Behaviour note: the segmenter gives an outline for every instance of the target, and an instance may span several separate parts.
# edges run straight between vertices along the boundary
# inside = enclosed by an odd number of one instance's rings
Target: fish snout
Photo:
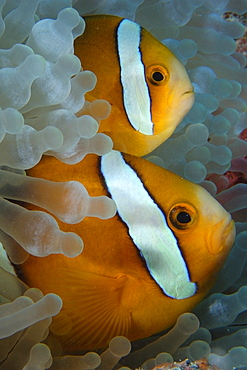
[[[189,80],[186,84],[177,83],[179,84],[174,86],[176,87],[175,88],[173,93],[171,93],[168,99],[168,104],[169,108],[173,110],[177,108],[178,108],[183,111],[185,115],[189,110],[190,110],[194,103],[195,97],[193,85],[191,84]]]
[[[235,224],[231,217],[229,213],[224,219],[219,222],[213,227],[211,231],[208,245],[209,251],[212,254],[217,254],[223,252],[227,255],[229,253],[233,245],[235,238],[236,233],[235,228]]]
[[[188,74],[183,64],[179,60],[174,60],[171,68],[169,72],[170,77],[168,83],[168,89],[170,93],[168,100],[168,105],[172,110],[176,109],[182,110],[185,114],[189,111],[193,104],[195,99],[194,92],[194,88],[191,82]]]
[[[191,85],[190,89],[189,89],[181,95],[179,105],[183,109],[185,114],[187,114],[192,107],[194,103],[195,99],[194,89],[192,85]]]

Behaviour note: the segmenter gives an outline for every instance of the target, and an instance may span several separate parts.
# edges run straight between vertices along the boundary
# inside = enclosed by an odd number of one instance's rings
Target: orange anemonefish
[[[234,224],[228,212],[204,189],[146,160],[115,151],[101,157],[90,154],[81,162],[72,166],[59,162],[56,158],[44,157],[38,165],[28,171],[28,175],[56,181],[77,180],[85,186],[91,196],[110,195],[116,203],[118,212],[113,218],[106,220],[88,217],[76,225],[69,225],[57,220],[61,229],[65,231],[73,231],[83,238],[85,246],[84,251],[78,257],[70,258],[60,255],[51,255],[43,258],[30,256],[25,263],[18,267],[19,275],[29,286],[39,288],[45,293],[51,292],[59,294],[64,302],[61,313],[52,320],[51,331],[59,338],[65,353],[71,353],[85,349],[94,349],[107,345],[110,339],[118,335],[123,335],[133,340],[149,336],[173,325],[180,314],[192,309],[205,295],[213,285],[216,276],[231,248],[235,233]],[[38,209],[30,204],[27,208]]]
[[[84,34],[76,39],[74,45],[75,53],[81,60],[83,69],[91,70],[97,75],[97,83],[94,90],[86,94],[86,99],[90,101],[97,99],[106,99],[111,105],[112,111],[109,117],[101,122],[99,131],[109,135],[114,143],[114,149],[138,156],[142,156],[152,151],[170,136],[194,103],[193,89],[185,68],[169,49],[156,39],[150,33],[134,22],[113,15],[94,15],[85,17],[86,26]]]

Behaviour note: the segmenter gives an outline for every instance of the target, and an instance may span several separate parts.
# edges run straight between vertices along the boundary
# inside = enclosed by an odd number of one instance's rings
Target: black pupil
[[[158,81],[162,81],[164,78],[163,74],[159,72],[154,72],[152,76],[153,77],[153,81],[154,80],[158,82]]]
[[[192,220],[191,219],[190,215],[186,212],[182,212],[178,213],[177,217],[177,221],[180,223],[188,223]]]

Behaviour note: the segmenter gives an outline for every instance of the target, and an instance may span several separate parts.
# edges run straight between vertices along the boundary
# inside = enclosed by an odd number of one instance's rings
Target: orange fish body
[[[115,16],[105,15],[85,16],[86,26],[84,34],[77,38],[74,45],[75,53],[81,60],[83,69],[93,71],[97,77],[97,83],[95,89],[86,95],[86,99],[90,101],[97,99],[105,99],[111,104],[112,110],[110,116],[101,122],[100,131],[110,136],[114,143],[114,149],[138,156],[143,156],[153,150],[170,136],[194,103],[193,89],[184,66],[176,58],[169,49],[156,39],[147,31],[132,21]]]
[[[113,151],[102,158],[95,155],[87,155],[83,161],[72,166],[59,162],[56,158],[44,157],[38,165],[28,171],[28,175],[56,181],[77,180],[85,186],[91,196],[110,195],[116,201],[118,212],[113,218],[106,220],[88,217],[76,225],[69,225],[57,220],[62,231],[73,231],[83,238],[85,248],[79,257],[69,258],[60,254],[39,258],[31,255],[24,264],[18,267],[19,275],[29,286],[39,288],[45,293],[51,292],[59,294],[64,302],[61,313],[53,319],[51,330],[62,344],[65,353],[73,353],[86,349],[94,349],[106,346],[111,338],[118,335],[123,335],[133,340],[149,336],[173,325],[180,314],[190,310],[202,299],[209,290],[231,247],[234,237],[234,227],[229,214],[202,188],[185,180],[174,174],[141,158]],[[27,207],[33,209],[39,208],[31,205]]]

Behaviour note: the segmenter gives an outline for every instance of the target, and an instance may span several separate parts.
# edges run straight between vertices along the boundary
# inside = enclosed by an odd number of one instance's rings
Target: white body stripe
[[[196,290],[196,284],[190,282],[187,268],[178,246],[177,241],[167,224],[163,213],[147,192],[136,173],[124,160],[120,152],[113,151],[108,154],[103,156],[101,162],[101,170],[110,193],[117,206],[118,214],[128,227],[130,236],[144,258],[149,271],[153,278],[162,289],[166,295],[178,299],[183,299],[194,295]]]
[[[151,106],[149,92],[145,77],[145,70],[141,58],[141,54],[139,49],[140,41],[140,31],[141,29],[139,25],[131,21],[125,19],[120,22],[117,32],[117,41],[121,75],[121,80],[123,92],[123,100],[126,113],[130,122],[134,129],[144,134],[149,135],[153,135],[153,124],[151,118]]]

